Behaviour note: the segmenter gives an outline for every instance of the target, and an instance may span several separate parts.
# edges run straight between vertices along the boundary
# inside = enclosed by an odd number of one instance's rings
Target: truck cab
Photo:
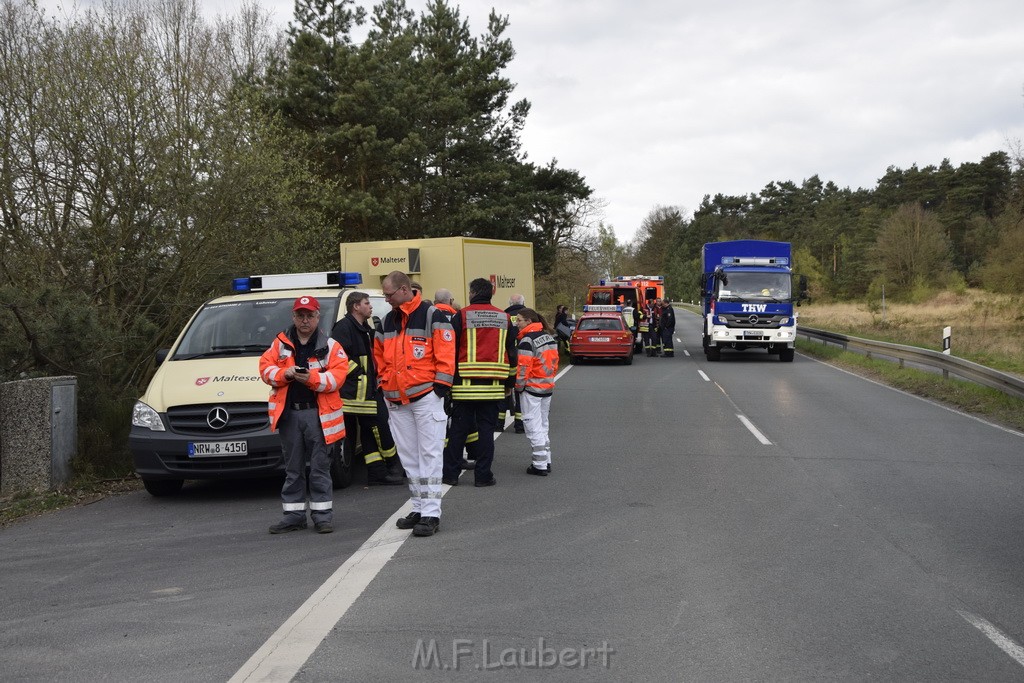
[[[778,355],[782,362],[793,362],[795,351],[797,315],[793,307],[806,297],[807,279],[801,275],[799,292],[794,297],[790,244],[754,239],[705,244],[703,252],[702,301],[704,311],[703,346],[708,361],[720,361],[722,349],[742,351],[751,348],[764,348],[769,354]]]
[[[165,496],[177,493],[186,479],[225,479],[279,475],[284,473],[284,457],[278,434],[270,431],[268,400],[270,389],[259,376],[258,361],[278,333],[290,327],[293,301],[300,295],[315,296],[320,303],[321,327],[328,335],[335,322],[345,315],[347,295],[358,290],[368,293],[376,314],[389,310],[380,289],[362,289],[360,273],[325,272],[254,276],[233,280],[234,293],[210,300],[199,307],[170,348],[157,351],[157,369],[147,389],[134,406],[129,441],[135,470],[152,496]],[[332,479],[336,489],[351,483],[351,463],[345,461],[342,448],[332,451]]]

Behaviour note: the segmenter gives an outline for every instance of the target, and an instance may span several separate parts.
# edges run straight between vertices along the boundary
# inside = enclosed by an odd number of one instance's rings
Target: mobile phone
[[[295,372],[304,372],[302,373],[308,372],[308,368],[306,367],[296,365],[295,368]]]

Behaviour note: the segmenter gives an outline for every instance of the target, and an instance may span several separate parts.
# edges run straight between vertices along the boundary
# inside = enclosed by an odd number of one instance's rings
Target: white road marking
[[[688,351],[689,350],[684,349],[684,355],[688,356],[689,358],[690,354]]]
[[[698,373],[704,380],[705,381],[710,382],[710,378],[702,371],[698,369]]]
[[[969,623],[980,631],[991,641],[1019,664],[1024,666],[1024,647],[1022,647],[989,622],[982,618],[962,610],[957,610],[957,613]]]
[[[228,683],[240,683],[244,681],[279,682],[292,680],[320,644],[369,584],[411,535],[409,531],[399,529],[394,525],[397,519],[411,512],[411,502],[407,502],[380,526],[369,539],[330,576],[270,637],[230,679]],[[556,382],[573,367],[569,364],[556,375]],[[444,486],[442,492],[442,498],[452,487]],[[514,415],[508,415],[506,425],[514,419]]]
[[[741,414],[737,414],[738,418],[755,437],[764,445],[772,445],[772,442],[765,437],[753,424],[748,418]]]
[[[395,521],[411,511],[411,501],[407,503],[394,514],[298,608],[236,673],[229,682],[254,681],[280,682],[292,680],[337,622],[361,594],[366,587],[409,537],[411,532],[396,528]]]

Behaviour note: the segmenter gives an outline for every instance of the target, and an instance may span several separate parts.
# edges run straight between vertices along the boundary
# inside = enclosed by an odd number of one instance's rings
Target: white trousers
[[[397,448],[401,464],[407,472],[413,512],[418,512],[423,516],[440,517],[442,488],[443,451],[447,420],[442,399],[432,391],[417,401],[403,405],[388,402],[390,428]]]
[[[551,448],[549,436],[549,417],[551,401],[551,396],[541,397],[535,396],[524,391],[521,395],[522,417],[526,435],[532,445],[532,464],[537,469],[547,469],[551,463]]]

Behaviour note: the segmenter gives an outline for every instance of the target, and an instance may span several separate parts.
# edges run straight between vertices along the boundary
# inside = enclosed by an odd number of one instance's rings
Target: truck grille
[[[173,431],[181,434],[203,436],[222,436],[262,430],[269,427],[268,402],[250,402],[244,403],[206,404],[172,407],[167,411],[168,420]]]
[[[780,315],[740,314],[718,314],[718,317],[724,320],[728,328],[761,328],[770,329],[780,327],[780,320],[790,316]]]

